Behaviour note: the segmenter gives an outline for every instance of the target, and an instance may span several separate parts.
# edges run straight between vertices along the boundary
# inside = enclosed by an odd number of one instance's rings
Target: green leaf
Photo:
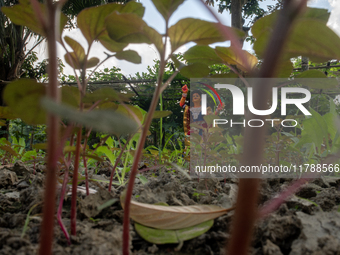
[[[194,42],[200,45],[208,45],[217,42],[222,42],[227,40],[223,34],[219,30],[216,23],[214,23],[198,19],[191,18],[187,18],[179,21],[174,25],[170,27],[168,32],[171,42],[171,52],[173,52],[181,46],[189,42]],[[245,34],[238,30],[234,29],[238,35],[242,36]],[[230,26],[226,28],[231,29]]]
[[[34,149],[41,150],[47,150],[48,146],[47,143],[37,143],[39,144],[35,144],[32,146]]]
[[[309,18],[316,19],[323,22],[326,25],[328,21],[330,16],[330,11],[329,13],[328,9],[314,8],[307,8],[307,10],[303,16],[305,18]]]
[[[208,46],[201,45],[197,45],[193,47],[192,47],[184,53],[183,57],[186,60],[190,63],[200,63],[204,64],[208,66],[215,64],[218,64],[223,63],[221,59],[216,53],[214,49]]]
[[[13,82],[9,84],[5,87],[4,94],[4,98],[6,103],[10,108],[11,111],[25,122],[32,125],[45,124],[46,122],[46,112],[41,108],[40,104],[40,100],[46,93],[46,88],[42,83],[38,83],[34,80],[30,79],[21,79]]]
[[[154,4],[158,11],[163,17],[166,21],[169,20],[169,19],[173,13],[178,7],[180,5],[185,1],[183,0],[152,0],[153,4]]]
[[[119,136],[123,134],[131,134],[137,130],[137,123],[127,116],[113,111],[104,110],[100,110],[88,112],[80,112],[73,108],[69,107],[65,105],[58,104],[51,100],[44,98],[42,102],[43,107],[50,112],[75,123],[81,124],[89,128],[92,128],[97,131],[112,134]]]
[[[101,146],[97,148],[97,152],[99,152],[105,154],[106,157],[110,160],[111,164],[115,165],[116,157],[112,151],[106,146]]]
[[[184,76],[188,78],[200,78],[208,76],[210,72],[210,70],[208,66],[204,64],[200,63],[196,63],[183,67],[180,71],[180,73]]]
[[[67,44],[70,45],[73,50],[74,51],[70,53],[70,55],[66,53],[65,56],[65,61],[71,66],[76,69],[83,69],[86,61],[86,64],[86,68],[91,68],[95,66],[99,63],[99,59],[95,57],[94,57],[90,59],[86,60],[85,50],[84,49],[78,42],[71,38],[65,35],[64,39]],[[71,57],[72,61],[70,61],[69,57]]]
[[[147,183],[148,183],[148,179],[146,177],[139,174],[138,173],[137,177],[141,182],[143,185]]]
[[[325,20],[319,16],[315,18],[315,15],[310,13],[309,15],[298,19],[295,23],[290,34],[284,50],[284,59],[286,60],[295,57],[302,56],[309,57],[311,61],[319,63],[327,61],[331,59],[340,59],[340,38],[325,24]],[[252,29],[252,33],[256,40],[254,44],[254,50],[258,56],[263,57],[263,54],[267,46],[269,38],[271,34],[278,14],[276,12],[258,20],[254,25]],[[309,18],[314,16],[314,18]]]
[[[7,145],[0,145],[0,149],[6,151],[11,155],[17,157],[20,155],[13,149],[9,146]]]
[[[307,70],[296,76],[296,78],[300,78],[298,82],[310,88],[323,89],[337,88],[338,84],[337,80],[334,78],[327,78],[327,76],[322,72],[318,70],[312,70]]]
[[[61,87],[62,101],[65,104],[75,107],[79,107],[80,101],[80,95],[79,91],[77,87],[66,86],[62,86],[64,87]]]
[[[240,58],[241,57],[236,55],[236,53],[233,48],[229,47],[216,47],[215,51],[218,56],[222,59],[224,63],[227,63],[231,65],[235,65],[240,69],[243,71],[247,71],[247,63],[246,63]],[[241,52],[243,52],[247,60],[248,64],[251,69],[255,68],[258,62],[257,58],[255,56],[244,50]]]
[[[160,53],[163,51],[163,47],[162,36],[154,29],[148,26],[140,17],[135,14],[130,13],[122,14],[115,12],[106,17],[106,28],[111,39],[118,42],[123,43],[145,43],[149,44],[153,43],[157,49]]]
[[[111,88],[103,88],[96,90],[92,93],[87,93],[83,98],[83,102],[86,103],[94,103],[99,100],[106,101],[125,101],[125,102],[129,101],[129,98],[124,94],[119,93],[113,89]]]
[[[124,115],[125,116],[130,117],[128,118],[134,119],[132,113],[130,112],[132,112],[136,115],[140,122],[142,122],[143,118],[143,115],[141,111],[140,112],[140,108],[133,105],[128,105],[122,106],[124,105],[118,105],[116,112]],[[125,109],[128,108],[129,110]]]
[[[136,64],[140,64],[141,62],[141,58],[139,54],[135,51],[131,50],[128,50],[124,51],[116,52],[115,57],[120,60],[125,60]]]
[[[172,112],[170,111],[155,111],[153,115],[153,118],[163,118],[168,116],[172,114]]]
[[[289,60],[285,60],[287,61],[283,61],[279,62],[279,66],[278,71],[277,78],[289,78],[292,73],[294,68],[292,62]]]
[[[108,207],[109,207],[118,201],[120,200],[118,199],[115,198],[111,199],[107,201],[101,205],[97,207],[97,210],[100,211]]]
[[[143,18],[145,8],[143,7],[141,3],[130,2],[125,5],[113,3],[94,7],[85,9],[86,10],[81,11],[77,17],[77,24],[90,46],[93,41],[99,39],[103,35],[105,35],[106,30],[105,21],[106,17],[110,14],[115,11],[122,13],[134,13],[139,16]],[[121,51],[124,47],[122,46],[125,44],[121,44]]]
[[[212,226],[214,221],[210,220],[205,222],[204,222],[194,226],[177,230],[166,230],[150,228],[139,224],[135,222],[135,228],[137,232],[142,238],[151,243],[160,244],[175,243],[179,243],[184,241],[189,240],[201,235],[209,230]]]
[[[34,32],[46,37],[46,32],[37,17],[35,13],[29,0],[20,0],[19,3],[10,7],[2,7],[1,10],[5,15],[9,17],[12,22],[17,25],[25,26]],[[60,19],[60,31],[62,31],[67,22],[67,17],[63,14],[61,14]],[[40,3],[39,4],[41,10],[46,21],[48,20],[45,5]]]
[[[100,36],[99,40],[102,45],[108,50],[112,52],[118,52],[123,50],[128,44],[129,43],[122,43],[116,42],[110,38],[107,31],[105,29],[105,32]]]
[[[311,114],[312,112],[312,117],[307,119],[303,121],[303,128],[302,137],[297,145],[298,146],[302,146],[307,143],[310,142],[314,143],[316,147],[320,150],[321,150],[321,144],[323,143],[324,137],[328,138],[328,129],[326,121],[323,119],[321,115],[312,109],[310,109]]]
[[[204,115],[203,118],[208,125],[213,125],[213,121],[216,119],[220,119],[221,118],[217,115],[211,114],[213,115]]]
[[[11,111],[10,107],[0,106],[0,119],[15,119],[18,117]]]

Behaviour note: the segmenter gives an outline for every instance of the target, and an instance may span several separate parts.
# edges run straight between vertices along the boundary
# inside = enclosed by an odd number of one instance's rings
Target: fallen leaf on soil
[[[130,217],[135,221],[145,226],[151,227],[159,229],[169,229],[176,230],[191,227],[218,217],[225,214],[230,211],[235,209],[233,208],[226,209],[218,206],[212,205],[183,206],[169,206],[153,205],[131,201],[130,210]],[[121,196],[121,203],[124,210],[125,195],[124,191]]]
[[[173,230],[157,229],[151,228],[135,223],[135,228],[137,232],[142,238],[151,243],[159,244],[176,243],[180,243],[184,241],[189,240],[201,235],[207,231],[212,227],[214,220],[210,220],[205,222],[204,222],[194,226],[177,230]]]

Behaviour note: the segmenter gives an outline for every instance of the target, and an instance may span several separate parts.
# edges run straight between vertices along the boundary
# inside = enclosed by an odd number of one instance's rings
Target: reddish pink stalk
[[[56,188],[57,160],[60,155],[58,155],[57,146],[59,142],[59,118],[51,114],[48,114],[47,121],[48,126],[47,129],[48,150],[47,167],[47,171],[45,183],[45,191],[43,213],[43,220],[41,226],[41,236],[39,252],[40,255],[49,255],[52,253],[52,249],[54,224],[55,206]],[[57,69],[56,34],[55,28],[56,12],[52,0],[46,0],[48,21],[46,19],[46,31],[48,44],[49,64],[48,68],[49,78],[49,85],[47,89],[47,96],[54,101],[58,102],[60,98],[57,79],[58,76]],[[35,14],[42,19],[42,14],[38,8],[36,8],[37,1],[31,1],[32,5],[35,6]]]
[[[89,188],[88,175],[87,160],[85,155],[86,153],[86,146],[89,135],[91,131],[90,129],[86,135],[84,142],[83,155],[83,162],[85,169],[85,179],[86,193],[87,197],[89,194]]]
[[[77,135],[76,149],[75,154],[75,161],[73,173],[72,191],[71,208],[71,235],[76,235],[76,226],[77,206],[77,195],[78,175],[78,170],[79,166],[81,141],[82,129],[80,128]]]
[[[302,185],[312,179],[308,178],[313,176],[309,176],[309,177],[299,179],[296,181],[288,188],[279,195],[279,197],[275,198],[272,200],[266,205],[261,208],[258,216],[259,218],[263,218],[267,216],[269,214],[273,212],[280,207],[280,205],[284,203],[288,198],[294,194],[300,189]]]
[[[68,178],[69,174],[69,165],[66,161],[65,163],[66,169],[64,174],[64,178],[61,190],[59,204],[57,215],[57,219],[60,227],[66,238],[69,245],[71,244],[70,239],[70,237],[62,221],[62,220],[61,216],[62,212],[63,203],[67,187]]]
[[[165,55],[166,45],[165,43],[163,51],[161,55],[160,64],[159,75],[157,83],[158,84],[155,90],[149,109],[145,122],[144,126],[142,129],[141,135],[139,140],[132,167],[127,189],[124,206],[125,206],[124,210],[123,229],[123,255],[129,255],[129,238],[130,232],[129,234],[130,226],[130,206],[132,194],[134,183],[138,170],[138,164],[141,157],[144,146],[149,128],[151,124],[153,118],[153,114],[158,104],[160,94],[162,86],[162,83],[165,66]],[[168,23],[166,20],[166,29],[165,38],[167,38],[168,32]]]
[[[240,179],[239,185],[239,189],[231,238],[229,241],[226,254],[233,254],[244,255],[248,254],[248,248],[252,239],[253,227],[257,217],[257,205],[258,199],[259,179]],[[280,13],[274,31],[270,40],[264,56],[264,60],[259,75],[260,78],[270,78],[275,77],[279,61],[292,25],[293,21],[303,8],[306,0],[302,0],[297,6],[294,6],[296,2],[292,0],[286,0],[283,9]],[[243,161],[243,165],[248,166],[257,166],[261,164],[264,150],[265,128],[251,128],[247,126],[245,130]],[[254,89],[254,107],[257,109],[268,109],[267,103],[270,97],[268,92],[271,87],[270,83],[264,82],[255,84]],[[257,116],[250,113],[247,119],[256,118],[263,119],[263,116]]]

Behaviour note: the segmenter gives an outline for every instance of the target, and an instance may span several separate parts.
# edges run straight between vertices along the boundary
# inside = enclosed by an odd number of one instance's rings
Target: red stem
[[[249,247],[252,237],[253,227],[257,217],[257,205],[258,199],[259,179],[245,179],[240,179],[239,185],[239,189],[231,238],[228,245],[226,254],[230,254],[247,255]],[[260,78],[271,78],[275,77],[279,61],[289,34],[293,22],[296,17],[303,9],[303,3],[307,0],[303,0],[298,6],[294,7],[295,1],[291,0],[284,1],[284,6],[279,15],[274,31],[270,40],[264,56],[264,60],[259,75]],[[252,128],[247,126],[245,130],[243,159],[242,164],[246,166],[259,166],[262,162],[266,128]],[[268,81],[262,80],[254,85],[254,107],[257,109],[268,109],[267,103],[270,98],[270,91],[271,85]],[[247,117],[247,121],[252,118],[264,119],[264,116],[257,116],[250,113]]]
[[[77,206],[77,193],[78,177],[78,173],[80,154],[80,149],[82,130],[80,127],[77,136],[76,148],[75,157],[75,161],[73,175],[72,190],[71,209],[71,235],[76,235],[76,226]]]
[[[90,132],[90,130],[86,135],[84,142],[83,155],[83,162],[85,169],[85,179],[86,193],[87,197],[89,194],[89,190],[88,173],[87,162],[85,154],[86,154],[86,146],[87,142]]]
[[[48,126],[47,129],[48,151],[47,164],[47,170],[45,184],[45,189],[43,213],[43,220],[41,226],[41,236],[39,252],[40,255],[48,255],[52,254],[52,249],[54,226],[55,205],[56,191],[56,186],[57,160],[60,155],[58,155],[57,147],[59,138],[59,118],[51,114],[48,114],[47,121]],[[48,67],[49,79],[49,85],[47,89],[47,96],[51,99],[57,102],[60,100],[57,77],[58,77],[57,68],[56,36],[55,26],[56,14],[52,0],[47,0],[47,13],[49,18],[47,21],[47,29],[46,29],[48,45],[49,63]],[[42,16],[42,14],[36,13],[37,17]]]
[[[61,229],[65,236],[69,245],[71,244],[70,239],[70,237],[62,221],[62,220],[61,216],[62,212],[63,203],[66,191],[68,179],[69,173],[69,166],[66,161],[65,163],[66,169],[64,174],[64,178],[61,190],[59,204],[57,215],[57,220]]]
[[[129,255],[129,238],[130,232],[129,234],[130,226],[130,206],[132,194],[134,183],[138,170],[138,164],[141,157],[144,146],[149,128],[151,124],[153,118],[153,114],[158,104],[160,94],[162,86],[162,83],[165,66],[165,58],[166,44],[164,44],[164,49],[161,55],[158,80],[156,89],[155,90],[152,101],[150,105],[149,109],[141,135],[139,140],[132,167],[127,189],[124,206],[125,206],[124,210],[123,229],[123,255]],[[168,22],[166,19],[166,27],[165,40],[167,39],[168,31]]]

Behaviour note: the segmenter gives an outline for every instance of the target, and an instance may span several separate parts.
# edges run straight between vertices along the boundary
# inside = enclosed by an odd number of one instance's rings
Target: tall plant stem
[[[82,129],[80,128],[77,134],[77,138],[75,156],[75,161],[73,173],[72,191],[71,208],[71,235],[76,235],[76,223],[77,203],[77,192],[78,176],[78,172],[80,156],[81,143]]]
[[[56,186],[57,177],[56,179],[58,154],[57,147],[59,136],[59,118],[49,113],[47,119],[48,123],[47,132],[48,147],[47,170],[45,185],[45,189],[43,213],[43,219],[41,227],[41,236],[39,252],[40,255],[48,255],[52,254],[52,249],[54,226],[55,208]],[[47,21],[47,39],[48,43],[49,65],[48,69],[49,77],[49,85],[47,89],[47,96],[51,99],[57,102],[60,100],[57,77],[57,54],[55,22],[56,20],[56,10],[52,0],[46,0],[47,7],[47,11],[49,19]]]
[[[227,249],[227,254],[233,254],[244,255],[248,254],[248,250],[252,237],[253,227],[257,217],[257,212],[258,192],[260,179],[241,179],[239,183],[239,190],[238,194],[232,233]],[[260,78],[271,78],[275,77],[279,61],[289,34],[293,22],[296,17],[302,10],[305,6],[306,0],[302,0],[297,5],[297,1],[291,0],[286,0],[280,13],[273,33],[264,56],[264,60],[259,75]],[[265,135],[266,128],[252,128],[247,126],[245,130],[245,139],[243,158],[242,164],[246,166],[257,166],[261,164],[263,156]],[[271,84],[263,80],[254,85],[254,105],[255,109],[267,109],[267,103],[270,98]],[[247,117],[247,121],[252,118],[263,119],[263,117],[250,114]]]
[[[164,44],[164,48],[160,58],[160,65],[159,74],[156,87],[146,119],[138,144],[133,163],[126,194],[124,206],[123,234],[123,255],[129,255],[129,238],[130,216],[130,207],[131,199],[134,183],[137,173],[139,160],[140,160],[146,139],[149,128],[151,124],[153,118],[153,114],[157,106],[159,100],[160,92],[161,94],[162,83],[166,61],[165,60],[166,44]],[[165,43],[168,35],[168,23],[166,20],[166,24]]]

